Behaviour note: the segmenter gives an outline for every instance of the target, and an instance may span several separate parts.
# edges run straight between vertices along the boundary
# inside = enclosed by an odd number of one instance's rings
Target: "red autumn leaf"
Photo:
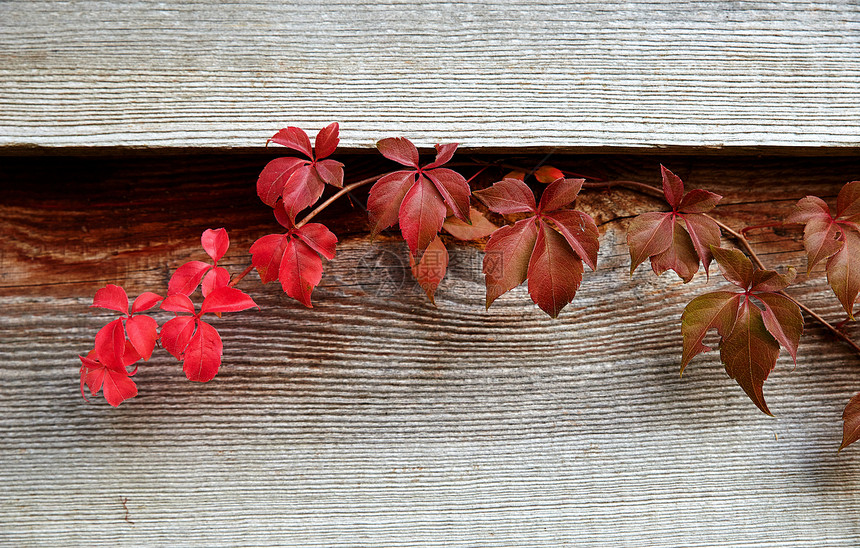
[[[168,295],[180,294],[183,295],[189,295],[193,293],[200,284],[207,271],[212,268],[212,265],[199,261],[194,260],[185,263],[176,269],[170,279],[168,285]]]
[[[673,211],[667,212],[650,212],[638,216],[630,223],[627,237],[631,256],[631,274],[647,258],[651,258],[652,268],[657,275],[673,269],[685,282],[689,282],[702,262],[707,277],[712,257],[710,247],[720,245],[720,230],[715,221],[704,214],[714,208],[722,197],[704,190],[694,189],[685,194],[683,181],[662,165],[663,193]]]
[[[259,273],[262,281],[266,283],[278,279],[287,295],[299,301],[306,306],[312,307],[311,300],[312,291],[321,280],[323,269],[321,255],[330,260],[335,257],[337,238],[325,226],[317,223],[309,223],[299,228],[293,228],[285,234],[275,234],[262,237],[251,246],[252,263]]]
[[[596,266],[599,243],[597,226],[591,217],[579,211],[564,208],[575,199],[582,185],[582,179],[558,179],[546,187],[538,205],[530,188],[518,179],[507,178],[473,194],[489,208],[500,214],[532,213],[533,216],[497,230],[491,235],[486,247],[483,265],[487,290],[487,308],[498,297],[528,279],[529,293],[535,303],[554,318],[573,298],[582,280],[584,260],[593,270]]]
[[[544,165],[537,169],[534,173],[535,178],[541,183],[545,184],[549,184],[559,179],[563,179],[564,175],[562,171],[556,168],[546,165]]]
[[[189,381],[200,382],[207,382],[213,379],[220,367],[223,348],[222,340],[216,329],[204,321],[198,321],[196,331],[189,341],[184,351],[183,362],[183,369]]]
[[[217,263],[225,254],[229,247],[229,237],[227,231],[223,227],[218,229],[208,229],[204,231],[201,237],[201,243],[204,250],[212,259],[213,263]]]
[[[470,208],[470,218],[471,224],[467,224],[453,216],[446,217],[442,228],[457,239],[462,240],[476,240],[488,236],[500,227],[492,223],[477,209]]]
[[[129,373],[127,368],[140,359],[130,342],[126,341],[124,345],[124,350],[120,361],[112,364],[108,364],[101,361],[97,350],[93,349],[86,357],[79,356],[82,363],[80,371],[80,383],[81,393],[85,400],[87,399],[84,390],[85,386],[89,388],[91,396],[95,396],[100,389],[110,405],[116,407],[125,400],[137,395],[137,389],[135,383],[129,378],[134,372]]]
[[[236,288],[222,287],[214,290],[203,300],[200,312],[195,312],[195,307],[187,296],[178,294],[167,297],[161,306],[162,309],[175,312],[186,312],[191,315],[178,316],[168,321],[162,326],[161,332],[162,346],[175,357],[183,362],[183,368],[189,381],[206,382],[212,379],[217,373],[221,363],[222,349],[222,341],[216,329],[201,319],[204,314],[211,313],[236,312],[258,306],[249,296]]]
[[[428,245],[419,263],[412,254],[409,255],[411,270],[420,287],[424,290],[431,302],[435,305],[435,293],[441,281],[445,276],[449,260],[449,256],[446,248],[438,236]]]
[[[314,148],[311,147],[310,140],[305,132],[299,128],[289,127],[281,130],[269,140],[299,152],[308,158],[306,159],[289,157],[272,160],[262,171],[257,182],[257,194],[265,204],[274,207],[280,200],[290,220],[294,221],[299,212],[315,203],[323,193],[326,184],[341,188],[343,184],[343,164],[326,158],[334,153],[339,142],[339,127],[337,123],[332,123],[321,130],[317,135]]]
[[[201,292],[205,298],[214,290],[219,288],[226,287],[230,281],[230,274],[224,267],[212,267],[205,275],[201,283]]]
[[[735,379],[755,404],[765,413],[771,414],[764,399],[762,387],[777,360],[780,346],[786,349],[796,362],[796,354],[803,327],[803,320],[799,307],[792,300],[777,292],[791,284],[794,278],[794,270],[784,276],[774,271],[757,269],[740,251],[713,247],[712,252],[724,277],[743,291],[720,291],[706,294],[696,298],[687,305],[682,316],[681,327],[683,338],[682,374],[691,359],[700,353],[709,350],[702,342],[709,329],[716,329],[721,338],[720,347],[721,360],[731,378]]]
[[[150,292],[146,292],[137,297],[133,303],[131,312],[128,311],[128,298],[124,289],[115,285],[109,285],[96,292],[92,306],[110,309],[122,313],[123,317],[111,322],[96,335],[96,348],[102,362],[114,365],[122,360],[126,340],[126,336],[140,357],[146,360],[150,358],[156,341],[158,337],[155,320],[148,316],[139,316],[138,313],[148,310],[163,299],[160,295]]]
[[[845,408],[842,414],[843,426],[843,435],[842,442],[839,448],[840,451],[860,439],[860,392],[851,398]]]
[[[830,285],[849,317],[853,320],[853,307],[860,292],[860,215],[860,181],[852,181],[843,186],[837,198],[837,213],[833,217],[825,201],[812,195],[801,199],[786,219],[786,223],[804,224],[804,245],[808,258],[808,272],[821,261],[827,260],[825,268]]]
[[[469,207],[470,188],[464,177],[455,171],[440,167],[449,161],[457,148],[456,144],[436,145],[436,160],[420,168],[418,152],[413,143],[405,138],[389,138],[377,142],[377,148],[385,157],[413,169],[397,171],[380,178],[369,191],[368,206],[372,236],[398,222],[412,255],[420,258],[426,248],[435,238],[442,226],[448,208],[452,211],[453,215],[465,223],[470,224]]]

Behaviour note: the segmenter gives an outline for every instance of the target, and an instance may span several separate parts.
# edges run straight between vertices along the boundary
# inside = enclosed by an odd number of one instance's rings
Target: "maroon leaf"
[[[556,180],[547,186],[542,195],[537,210],[540,212],[551,212],[562,208],[568,205],[575,200],[583,185],[585,179],[566,179],[562,178]]]
[[[793,223],[804,224],[813,219],[831,220],[830,210],[826,203],[816,196],[807,196],[804,198],[800,199],[784,222],[789,223]]]
[[[301,159],[292,157],[276,158],[268,163],[261,172],[257,181],[257,193],[261,200],[267,205],[274,207],[276,203],[281,197],[288,180],[295,170],[308,163]]]
[[[456,238],[460,240],[474,240],[486,237],[499,228],[491,222],[478,210],[470,208],[470,218],[471,224],[467,224],[453,216],[446,218],[443,224],[443,229]]]
[[[599,232],[595,222],[589,215],[575,210],[558,210],[545,215],[546,219],[550,220],[576,253],[592,270],[596,269],[599,246]]]
[[[418,150],[410,140],[402,137],[396,138],[388,138],[378,141],[376,146],[380,153],[385,157],[400,164],[418,169],[419,155]]]
[[[115,285],[109,284],[98,290],[95,295],[91,307],[98,307],[113,310],[125,314],[128,312],[128,298],[124,289]]]
[[[807,259],[808,273],[821,261],[832,256],[843,247],[843,242],[840,238],[842,232],[838,224],[832,222],[829,218],[827,219],[817,217],[809,220],[804,230],[804,246],[808,255]]]
[[[281,130],[268,141],[276,143],[305,154],[309,158],[313,158],[310,140],[307,134],[302,129],[292,126]]]
[[[177,269],[172,276],[168,284],[168,296],[179,294],[187,296],[194,292],[208,270],[212,268],[212,265],[199,261],[188,261]]]
[[[204,231],[201,237],[201,243],[203,248],[216,264],[218,260],[220,260],[229,248],[229,238],[226,229],[221,228],[217,229],[208,229]]]
[[[843,425],[843,435],[842,442],[839,448],[840,451],[860,439],[860,393],[853,396],[845,407],[842,415]]]
[[[201,314],[206,313],[213,313],[236,312],[256,307],[259,307],[250,296],[235,288],[227,287],[217,288],[205,298],[201,307]]]
[[[843,186],[837,198],[837,218],[856,222],[860,221],[860,181],[852,181]]]
[[[486,305],[488,309],[493,301],[506,292],[520,285],[527,278],[530,259],[535,246],[537,235],[537,225],[534,219],[520,220],[511,226],[504,226],[492,234],[486,246],[483,262],[483,271],[486,281]]]
[[[419,257],[436,236],[444,222],[446,209],[441,196],[433,184],[425,177],[419,177],[419,179],[406,194],[400,207],[399,220],[402,233],[413,255]]]
[[[682,316],[683,351],[681,370],[682,374],[691,359],[702,352],[711,350],[701,343],[709,330],[715,328],[721,337],[725,337],[730,334],[736,320],[739,304],[742,296],[732,292],[721,291],[710,293],[697,297],[686,306]]]
[[[785,296],[774,293],[759,293],[754,296],[763,303],[765,308],[761,313],[763,322],[768,331],[782,347],[787,350],[796,364],[797,351],[803,328],[803,317],[797,305]]]
[[[718,264],[721,272],[726,279],[744,289],[749,288],[753,281],[754,267],[748,258],[740,250],[712,247],[712,253]]]
[[[851,229],[843,230],[844,241],[841,248],[828,261],[826,266],[828,282],[848,315],[853,320],[853,306],[860,292],[860,232]]]
[[[428,246],[425,251],[419,263],[410,253],[410,265],[413,275],[421,287],[425,292],[431,302],[435,304],[435,292],[446,273],[449,257],[447,250],[438,235]]]
[[[737,381],[751,399],[764,413],[771,415],[763,396],[762,387],[770,372],[774,368],[779,352],[779,344],[765,327],[760,310],[747,300],[740,307],[735,325],[730,335],[724,338],[720,346],[721,359],[729,376]]]
[[[695,189],[688,192],[681,201],[678,208],[679,212],[687,214],[694,214],[705,213],[713,209],[722,198],[722,196],[705,190]]]
[[[673,225],[673,232],[671,244],[665,251],[651,257],[652,270],[658,275],[670,270],[674,270],[685,283],[690,281],[698,269],[699,265],[699,259],[692,241],[688,233],[676,222]]]
[[[437,152],[435,160],[423,168],[426,170],[436,168],[447,163],[453,156],[458,146],[457,142],[448,144],[438,144],[434,146]]]
[[[751,285],[751,291],[756,292],[769,292],[774,293],[782,290],[794,283],[796,276],[796,271],[793,267],[789,267],[787,274],[783,275],[771,270],[763,270],[755,269]]]
[[[314,166],[316,170],[318,178],[328,184],[339,188],[343,188],[344,173],[343,164],[333,160],[323,160],[315,163]]]
[[[382,177],[371,188],[368,199],[368,211],[371,227],[371,235],[375,237],[381,231],[397,223],[401,205],[405,196],[415,182],[415,172],[409,171],[398,171]]]
[[[470,196],[471,192],[468,184],[463,176],[452,170],[445,168],[437,168],[425,172],[426,176],[431,180],[446,204],[450,207],[453,212],[454,216],[467,223],[469,222]]]
[[[705,272],[709,277],[709,268],[712,258],[710,246],[720,246],[720,229],[716,222],[712,219],[700,214],[685,214],[683,217],[686,229],[694,246],[697,256],[701,259]],[[697,259],[696,270],[698,269],[698,261]],[[696,191],[691,191],[689,195]]]
[[[536,205],[534,195],[530,188],[524,183],[517,179],[508,178],[495,183],[492,187],[474,192],[472,194],[494,212],[504,215],[517,213],[536,212]]]
[[[126,319],[126,330],[128,334],[128,339],[131,343],[138,354],[145,360],[149,360],[152,354],[157,338],[158,340],[157,323],[153,318],[148,316],[136,316]]]
[[[673,241],[674,219],[671,213],[648,212],[638,216],[629,224],[627,240],[631,256],[631,276],[639,265],[649,257],[657,255],[665,251],[671,246]]]
[[[183,369],[189,381],[202,382],[209,382],[217,373],[220,366],[223,347],[221,339],[216,329],[204,322],[200,321],[194,334],[188,342],[183,358]]]
[[[544,223],[540,223],[534,248],[528,267],[528,288],[533,301],[543,310],[553,318],[557,317],[560,312],[573,298],[582,280],[583,270],[582,262],[573,251],[565,239],[557,232]]]
[[[663,188],[664,194],[670,206],[677,211],[682,201],[682,198],[684,194],[684,185],[680,178],[662,165],[660,165],[663,182]]]
[[[316,159],[319,160],[327,157],[334,153],[339,143],[339,124],[335,122],[321,129],[316,136],[314,146],[316,154]]]

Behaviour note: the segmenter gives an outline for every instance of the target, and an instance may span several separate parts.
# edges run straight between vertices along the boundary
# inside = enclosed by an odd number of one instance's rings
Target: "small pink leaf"
[[[129,318],[126,322],[126,330],[128,334],[128,338],[136,351],[145,360],[149,360],[152,354],[158,336],[156,320],[149,316],[136,316]]]
[[[207,271],[212,268],[212,265],[199,261],[189,261],[179,267],[172,276],[168,284],[168,296],[177,294],[184,295],[189,295],[195,291]]]
[[[183,364],[183,369],[188,379],[195,382],[208,382],[216,375],[220,367],[223,345],[219,334],[215,328],[201,320],[198,325],[197,330],[189,341],[184,353]]]
[[[486,237],[499,228],[487,219],[478,209],[470,208],[470,216],[471,224],[467,224],[453,216],[447,218],[443,224],[443,229],[456,238],[460,240],[474,240]]]
[[[94,297],[92,307],[98,307],[113,310],[124,314],[128,314],[128,298],[124,289],[116,285],[110,284],[100,289],[98,289]]]
[[[188,296],[181,294],[174,294],[176,295],[171,295],[164,299],[160,307],[161,309],[173,312],[187,312],[193,314],[195,313],[195,308],[193,303]]]
[[[229,287],[221,287],[214,290],[205,298],[201,308],[201,314],[206,313],[213,313],[236,312],[255,307],[259,308],[250,296],[238,289]]]
[[[302,129],[292,126],[281,130],[268,141],[276,143],[297,151],[312,159],[313,155],[309,138],[307,134]]]
[[[136,314],[150,309],[164,298],[152,292],[144,292],[136,298],[132,306],[132,314]]]
[[[329,260],[334,259],[336,251],[337,238],[328,228],[321,224],[317,223],[309,223],[296,230],[296,234],[313,249]]]
[[[321,129],[316,136],[314,146],[316,154],[316,159],[319,160],[327,157],[334,153],[339,143],[339,124],[335,122]]]
[[[662,165],[661,166],[661,170],[663,182],[663,188],[664,194],[670,206],[675,210],[677,210],[684,194],[684,185],[680,178]]]
[[[549,212],[560,209],[568,205],[575,200],[581,189],[585,179],[562,179],[556,180],[547,186],[542,195],[537,209],[541,212]]]
[[[401,137],[389,138],[383,139],[377,142],[377,148],[383,156],[393,161],[406,166],[418,168],[419,156],[417,148],[409,139]]]
[[[486,205],[490,210],[503,215],[517,213],[536,212],[536,205],[533,191],[524,183],[517,179],[508,178],[498,182],[489,188],[473,192],[473,195]]]
[[[204,231],[201,237],[201,242],[202,246],[206,252],[212,259],[215,263],[223,257],[229,247],[229,238],[226,229],[220,228],[218,229],[208,229]]]

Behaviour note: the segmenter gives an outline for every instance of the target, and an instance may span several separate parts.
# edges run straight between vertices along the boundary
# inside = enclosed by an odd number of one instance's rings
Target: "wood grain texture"
[[[0,162],[0,474],[0,543],[5,545],[242,546],[857,546],[860,534],[860,449],[838,453],[841,408],[860,387],[860,360],[808,323],[795,370],[784,354],[764,390],[776,419],[761,415],[723,371],[715,352],[698,357],[679,379],[681,310],[690,297],[716,287],[700,274],[686,287],[670,274],[658,278],[642,266],[631,279],[623,229],[629,216],[657,203],[625,192],[588,192],[580,202],[602,225],[599,269],[588,273],[574,303],[554,322],[532,305],[523,286],[484,311],[479,248],[453,247],[450,275],[442,283],[434,309],[408,276],[404,244],[392,236],[368,243],[361,214],[344,206],[325,219],[341,237],[337,258],[329,263],[313,309],[305,309],[253,275],[243,285],[263,306],[263,311],[229,315],[215,322],[225,340],[224,366],[215,381],[202,385],[186,382],[179,365],[162,350],[137,373],[140,395],[115,411],[102,401],[86,404],[78,392],[76,353],[84,352],[109,315],[88,309],[94,290],[108,282],[123,283],[131,293],[165,288],[170,269],[190,258],[203,258],[197,238],[218,214],[234,241],[225,262],[236,272],[246,263],[249,242],[277,227],[253,194],[253,180],[267,157],[145,159],[5,159]],[[553,161],[591,174],[657,183],[660,160],[689,182],[727,195],[718,216],[735,227],[768,219],[808,192],[833,199],[841,183],[857,176],[857,159],[782,159],[575,157]],[[797,232],[782,228],[753,234],[769,265],[804,265]],[[840,319],[840,307],[818,272],[791,291],[828,318]],[[376,169],[362,158],[343,158],[365,171]]]
[[[343,147],[366,150],[382,137],[407,135],[424,147],[453,140],[467,147],[555,147],[561,149],[620,147],[658,150],[666,146],[856,148],[860,143],[860,5],[851,0],[773,1],[537,0],[444,2],[411,0],[317,2],[199,1],[168,3],[157,1],[21,1],[0,2],[0,153],[13,154],[29,148],[183,147],[258,148],[278,129],[289,124],[313,129],[335,120],[343,124]]]

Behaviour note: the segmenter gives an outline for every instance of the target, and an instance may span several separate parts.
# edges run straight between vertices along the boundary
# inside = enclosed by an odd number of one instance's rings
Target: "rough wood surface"
[[[860,143],[860,5],[852,0],[777,1],[545,0],[438,2],[433,0],[260,2],[255,0],[171,2],[156,1],[26,1],[0,2],[0,153],[17,153],[29,147],[260,147],[278,128],[290,124],[315,129],[335,119],[343,124],[344,147],[366,148],[382,137],[405,134],[423,146],[455,140],[469,147],[623,147],[655,149],[665,146],[729,147],[857,147]]]
[[[479,248],[457,247],[434,309],[406,275],[403,244],[393,238],[367,242],[361,217],[344,208],[327,219],[342,238],[338,257],[329,264],[313,310],[304,309],[252,275],[246,285],[264,309],[216,320],[226,342],[224,365],[213,383],[189,384],[177,363],[162,350],[138,372],[140,396],[117,409],[79,397],[77,354],[87,350],[99,326],[111,315],[88,309],[94,291],[108,281],[124,284],[132,293],[165,287],[170,268],[202,254],[196,243],[217,214],[234,241],[227,262],[238,271],[246,262],[249,242],[276,227],[253,193],[253,180],[265,157],[203,158],[10,160],[0,161],[0,485],[0,544],[20,546],[92,545],[483,546],[857,546],[860,539],[860,449],[838,452],[841,407],[860,386],[860,360],[808,323],[796,370],[784,354],[765,391],[776,419],[761,415],[723,371],[714,352],[701,356],[679,377],[680,340],[678,319],[686,301],[720,281],[699,275],[686,287],[670,275],[657,278],[643,267],[630,279],[623,218],[654,203],[624,192],[590,193],[580,201],[601,221],[602,243],[598,272],[588,274],[574,303],[554,322],[534,307],[521,287],[484,311]],[[806,160],[584,157],[567,160],[585,172],[655,182],[659,159],[695,186],[705,186],[730,196],[718,214],[734,227],[771,218],[809,191],[829,198],[860,169],[858,160]],[[793,230],[762,230],[754,238],[770,265],[804,264]],[[840,307],[818,274],[792,291],[825,316],[838,320]]]

